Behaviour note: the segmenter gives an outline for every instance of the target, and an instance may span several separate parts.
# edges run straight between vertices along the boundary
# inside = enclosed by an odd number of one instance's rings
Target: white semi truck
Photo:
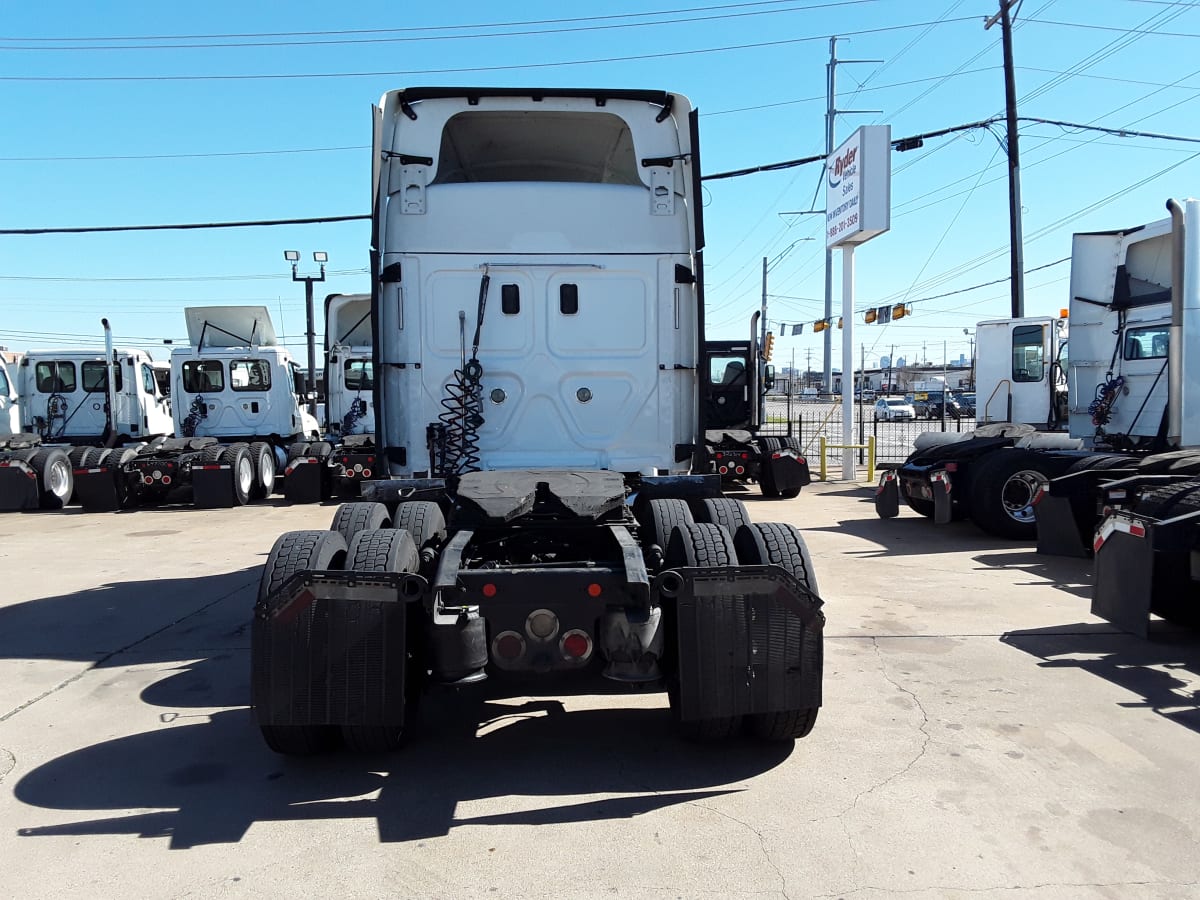
[[[301,371],[288,350],[279,345],[267,309],[260,306],[231,307],[198,307],[184,309],[190,346],[176,348],[171,355],[171,394],[175,437],[154,439],[131,456],[75,470],[76,486],[81,503],[89,510],[109,510],[190,497],[197,507],[237,506],[271,495],[288,446],[304,437],[319,438],[319,426],[303,405],[305,398]]]
[[[114,348],[108,320],[103,320],[106,351],[87,349],[32,350],[24,354],[11,371],[14,377],[0,380],[0,392],[6,397],[2,409],[9,434],[0,437],[0,510],[57,509],[69,502],[74,490],[74,472],[82,467],[124,459],[136,452],[136,447],[173,430],[169,403],[154,379],[154,360],[143,350]]]
[[[284,754],[312,754],[342,741],[361,751],[396,748],[410,725],[416,697],[433,684],[467,687],[487,679],[498,690],[596,690],[598,684],[666,692],[681,733],[698,738],[725,738],[743,727],[766,739],[791,740],[809,733],[821,702],[823,612],[804,539],[792,525],[752,524],[741,502],[722,497],[704,454],[706,381],[697,375],[704,351],[700,165],[695,112],[680,94],[640,90],[417,88],[386,93],[375,117],[372,282],[376,435],[388,479],[363,484],[364,500],[339,507],[330,530],[282,534],[264,566],[252,630],[253,711],[267,745]]]
[[[284,479],[284,495],[293,503],[316,502],[336,494],[357,496],[362,482],[383,475],[375,442],[374,349],[372,333],[371,298],[369,294],[332,294],[325,300],[325,434],[323,440],[296,442],[288,448]]]

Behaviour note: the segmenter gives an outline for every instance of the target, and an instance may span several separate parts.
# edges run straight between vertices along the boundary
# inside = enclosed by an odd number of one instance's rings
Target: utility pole
[[[310,413],[315,417],[317,413],[315,332],[315,321],[313,295],[313,282],[325,282],[325,264],[327,260],[327,253],[320,251],[313,252],[313,259],[320,264],[320,275],[298,276],[297,267],[300,256],[299,251],[284,251],[285,260],[292,263],[292,272],[293,282],[305,282],[306,308],[307,362],[308,368],[307,390]]]
[[[1000,0],[1000,12],[985,23],[985,30],[989,29],[999,20],[1002,30],[1003,62],[1005,80],[1007,133],[1006,148],[1008,156],[1010,223],[1011,314],[1015,319],[1024,315],[1023,244],[1016,89],[1013,55],[1011,8],[1020,0]]]

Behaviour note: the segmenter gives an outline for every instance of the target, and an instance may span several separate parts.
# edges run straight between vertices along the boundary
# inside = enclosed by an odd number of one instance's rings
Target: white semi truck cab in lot
[[[809,733],[821,701],[822,611],[803,538],[792,526],[751,523],[742,503],[724,496],[704,454],[706,380],[697,376],[703,361],[703,236],[696,113],[682,94],[645,90],[418,88],[388,92],[375,112],[372,307],[375,439],[386,478],[363,483],[363,501],[341,505],[330,529],[281,535],[264,567],[252,639],[253,703],[264,740],[281,753],[313,753],[341,742],[362,750],[392,750],[403,739],[417,697],[438,684],[527,691],[533,681],[567,691],[618,683],[625,689],[666,691],[683,734],[717,739],[747,728],[766,739],[791,740]]]

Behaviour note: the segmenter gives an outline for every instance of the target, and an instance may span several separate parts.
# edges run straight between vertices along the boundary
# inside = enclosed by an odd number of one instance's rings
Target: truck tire
[[[1124,462],[1133,466],[1134,460],[1129,457],[1116,454],[1095,453],[1083,457],[1077,460],[1068,467],[1065,474],[1069,474],[1096,469],[1119,468]]]
[[[252,442],[248,448],[255,474],[251,495],[251,499],[258,500],[265,499],[271,496],[275,487],[276,461],[272,445],[266,442]]]
[[[68,453],[68,457],[73,468],[79,468],[84,467],[84,460],[89,451],[93,448],[89,447],[74,447]]]
[[[1147,456],[1138,461],[1137,467],[1143,474],[1200,474],[1200,453],[1195,450],[1177,450]]]
[[[217,444],[213,444],[202,448],[199,452],[198,460],[200,465],[210,465],[217,464],[222,454],[229,448],[223,445]]]
[[[665,553],[675,527],[694,524],[694,519],[686,502],[680,499],[653,499],[646,505],[640,517],[642,529],[642,544],[644,549],[655,544]]]
[[[687,522],[674,526],[669,539],[664,560],[664,567],[719,567],[737,565],[737,558],[732,538],[721,526],[710,523]],[[673,678],[668,681],[668,697],[677,733],[682,739],[698,742],[709,742],[729,739],[741,730],[742,716],[724,716],[685,721],[680,718],[680,702],[678,680]]]
[[[432,501],[408,501],[400,504],[397,508],[393,522],[394,528],[406,530],[411,536],[419,552],[427,547],[440,545],[445,539],[447,534],[445,518],[439,505]]]
[[[307,456],[310,446],[309,442],[294,442],[287,448],[287,462],[289,463],[296,459]]]
[[[391,523],[386,505],[374,502],[352,502],[339,505],[331,522],[330,530],[340,533],[349,546],[357,534],[366,530],[386,529]]]
[[[1031,540],[1037,537],[1032,501],[1038,490],[1047,484],[1052,474],[1043,456],[1033,451],[1007,448],[990,452],[972,466],[970,484],[970,517],[983,531],[996,536],[1020,540]]]
[[[74,486],[73,467],[67,453],[60,449],[43,448],[38,450],[29,457],[28,463],[37,474],[41,509],[61,509],[70,500]]]
[[[249,503],[255,480],[254,467],[247,446],[243,444],[236,444],[225,448],[218,458],[218,462],[223,465],[229,464],[235,505],[243,506]]]
[[[777,523],[759,523],[740,528],[734,539],[738,561],[745,565],[768,564],[779,566],[787,571],[803,586],[815,594],[819,591],[810,555],[802,535],[794,526]],[[760,739],[772,741],[788,741],[805,737],[813,730],[818,714],[819,706],[748,715],[746,723],[751,733]]]
[[[324,461],[332,454],[333,448],[332,444],[326,441],[315,441],[309,444],[307,454],[320,460]]]
[[[712,498],[702,500],[697,506],[694,512],[695,521],[716,524],[722,527],[732,538],[741,526],[750,524],[751,520],[745,505],[740,500],[733,498]]]
[[[309,530],[284,533],[276,541],[263,568],[258,595],[259,601],[263,601],[293,575],[304,570],[335,570],[341,568],[347,551],[346,544],[337,532]],[[336,726],[318,725],[259,725],[266,744],[274,751],[284,755],[307,756],[335,748],[340,741],[340,731]]]
[[[343,569],[360,573],[406,573],[418,571],[419,559],[417,548],[410,534],[402,529],[379,528],[358,531],[349,545]],[[341,736],[348,749],[361,753],[381,753],[394,751],[402,746],[409,730],[417,697],[417,673],[411,664],[406,677],[407,694],[405,709],[405,722],[397,725],[341,725]],[[370,506],[383,504],[346,504],[342,506]]]

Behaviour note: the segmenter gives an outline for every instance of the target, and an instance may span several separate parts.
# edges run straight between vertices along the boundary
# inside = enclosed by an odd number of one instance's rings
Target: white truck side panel
[[[4,360],[0,359],[0,437],[6,437],[18,432],[20,428],[17,387]]]

